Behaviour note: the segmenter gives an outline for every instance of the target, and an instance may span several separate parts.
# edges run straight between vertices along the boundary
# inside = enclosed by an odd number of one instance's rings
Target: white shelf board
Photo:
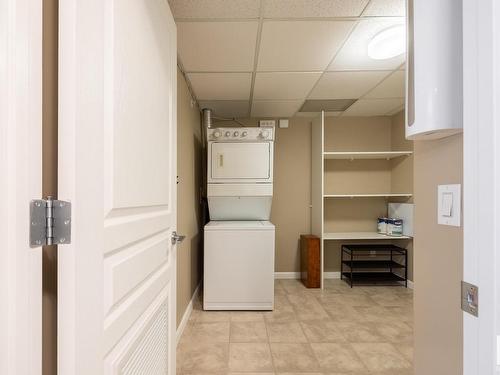
[[[349,160],[362,159],[392,159],[397,157],[413,155],[413,151],[393,151],[377,152],[379,151],[371,152],[356,152],[348,151],[346,152],[324,152],[324,159],[345,159]]]
[[[413,237],[405,236],[390,236],[382,234],[375,232],[332,232],[328,233],[323,233],[323,239],[328,240],[389,240],[406,239],[410,239]]]
[[[385,197],[389,198],[394,197],[394,198],[399,197],[408,198],[412,197],[412,193],[398,193],[396,194],[388,193],[386,194],[326,194],[325,193],[324,198],[358,198]]]

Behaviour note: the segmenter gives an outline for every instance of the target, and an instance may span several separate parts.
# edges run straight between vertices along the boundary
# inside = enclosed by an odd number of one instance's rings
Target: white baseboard
[[[413,290],[414,288],[414,282],[410,280],[406,281],[408,282],[408,288]]]
[[[324,279],[340,279],[341,277],[340,272],[325,272],[323,273]]]
[[[300,279],[301,275],[301,273],[299,272],[275,272],[275,279]]]
[[[275,279],[300,279],[301,277],[301,273],[299,272],[275,272]],[[340,279],[340,272],[324,272],[324,278],[327,279]]]
[[[176,343],[178,344],[183,333],[186,327],[190,317],[193,310],[193,306],[197,298],[198,298],[201,284],[201,281],[196,288],[188,305],[187,306],[176,332]]]

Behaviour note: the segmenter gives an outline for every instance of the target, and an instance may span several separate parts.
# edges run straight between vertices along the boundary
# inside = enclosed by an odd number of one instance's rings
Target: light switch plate
[[[453,184],[451,185],[438,185],[438,210],[437,214],[438,220],[438,224],[461,227],[461,184]]]

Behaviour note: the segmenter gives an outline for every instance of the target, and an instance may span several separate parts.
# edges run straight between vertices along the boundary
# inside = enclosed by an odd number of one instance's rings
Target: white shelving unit
[[[326,240],[395,240],[402,239],[400,240],[408,239],[412,238],[408,236],[390,236],[382,234],[375,232],[328,232],[323,234],[323,239]]]
[[[385,194],[326,194],[325,193],[324,198],[408,198],[412,197],[412,193],[399,193],[397,194],[387,193]]]
[[[331,229],[325,232],[325,209],[332,209],[326,206],[326,201],[331,200],[356,199],[377,199],[381,198],[392,199],[409,199],[414,195],[410,192],[396,193],[388,192],[384,192],[369,194],[325,194],[325,163],[329,160],[389,160],[403,157],[407,157],[413,154],[413,151],[375,151],[371,152],[359,151],[325,151],[325,118],[322,112],[312,123],[312,171],[311,175],[312,179],[311,190],[312,197],[311,224],[312,233],[320,238],[321,264],[321,286],[324,287],[325,241],[349,241],[356,240],[363,241],[367,240],[372,241],[411,240],[413,237],[405,236],[394,237],[368,231],[332,232]],[[374,226],[376,226],[376,217],[374,217]]]
[[[348,152],[324,152],[323,154],[325,159],[349,160],[366,159],[384,159],[389,160],[394,158],[412,155],[414,151],[389,151],[361,152],[350,151]]]

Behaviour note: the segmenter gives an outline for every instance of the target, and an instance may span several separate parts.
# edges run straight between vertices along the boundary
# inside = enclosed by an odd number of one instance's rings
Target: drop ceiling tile
[[[399,16],[404,17],[406,12],[405,0],[371,0],[370,4],[368,5],[363,13],[363,16]]]
[[[405,98],[405,71],[398,70],[393,73],[384,80],[377,86],[364,97],[366,98]]]
[[[323,75],[309,96],[308,99],[357,99],[365,94],[379,83],[386,76],[391,73],[387,71],[347,71],[345,72],[328,72]]]
[[[280,0],[264,0],[264,17],[271,18],[296,18],[319,17],[340,17],[359,16],[362,12],[369,0]]]
[[[299,109],[303,102],[302,100],[292,100],[288,101],[253,101],[251,113],[251,117],[292,117]]]
[[[250,92],[252,73],[188,73],[187,76],[198,100],[249,100]]]
[[[295,117],[314,118],[318,117],[320,113],[321,112],[297,112],[295,115]],[[340,116],[343,112],[339,111],[327,111],[329,112],[325,112],[325,117],[336,117]]]
[[[254,89],[254,100],[261,100],[259,99],[270,100],[297,99],[305,99],[308,94],[321,75],[321,73],[317,72],[312,73],[306,72],[279,72],[275,73],[257,73],[256,75]]]
[[[391,19],[386,18],[382,19],[368,19],[360,21],[342,48],[328,68],[331,71],[356,70],[393,70],[398,68],[405,60],[405,54],[400,55],[389,59],[381,60],[370,59],[367,52],[370,40],[378,33],[383,30],[392,26],[404,24],[405,22],[404,18],[395,17]]]
[[[252,71],[253,69],[256,39],[258,26],[258,21],[236,22],[231,22],[177,22],[178,38],[178,52],[185,71],[190,72],[194,71],[211,72],[217,71],[221,72],[230,71]]]
[[[387,115],[404,104],[404,99],[361,99],[357,101],[353,104],[344,112],[342,116],[382,116]]]
[[[240,118],[248,116],[249,105],[249,101],[231,101],[200,101],[199,103],[200,109],[209,108],[213,110],[214,116],[218,117],[231,118]]]
[[[265,21],[263,25],[259,56],[258,71],[315,71],[324,70],[339,49],[354,25],[356,21]]]
[[[190,19],[230,19],[253,18],[258,18],[260,9],[260,0],[233,0],[229,1],[225,0],[169,0],[170,7],[175,18]]]

